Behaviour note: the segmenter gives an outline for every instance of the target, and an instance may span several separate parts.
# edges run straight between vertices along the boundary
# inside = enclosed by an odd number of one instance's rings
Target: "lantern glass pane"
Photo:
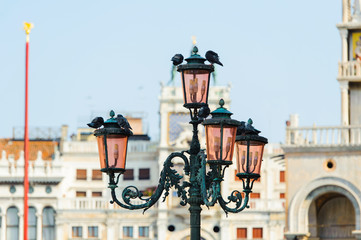
[[[215,160],[232,161],[235,141],[237,128],[236,126],[223,126],[223,139],[221,139],[221,127],[218,125],[206,125],[206,133],[207,155],[207,160]],[[222,160],[221,157],[221,141],[223,142],[222,153]]]
[[[247,143],[248,141],[238,141],[240,142],[236,142],[237,154],[237,172],[240,173],[245,173],[260,174],[261,165],[263,154],[264,147],[265,143],[257,141],[249,141],[249,157],[248,162],[247,159]]]
[[[123,135],[107,135],[107,140],[108,160],[109,168],[118,168],[125,169],[126,156],[127,150],[127,143],[128,137]]]
[[[100,163],[101,169],[106,168],[107,168],[106,163],[105,154],[104,139],[104,135],[99,135],[101,136],[97,136],[97,140],[99,156]]]
[[[209,76],[210,72],[207,70],[191,69],[189,70],[184,70],[183,75],[182,73],[183,81],[182,81],[184,92],[184,100],[185,104],[190,103],[207,103],[208,97]]]

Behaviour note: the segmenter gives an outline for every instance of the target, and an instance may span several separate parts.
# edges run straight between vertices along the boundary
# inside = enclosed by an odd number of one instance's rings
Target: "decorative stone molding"
[[[288,213],[288,217],[289,229],[291,233],[294,232],[308,232],[308,211],[311,204],[313,200],[322,195],[329,192],[334,192],[342,194],[350,200],[355,210],[356,220],[356,229],[360,229],[361,203],[360,201],[361,197],[361,191],[356,186],[344,179],[336,177],[323,177],[315,180],[311,182],[304,187],[299,190],[297,194],[293,197],[291,201]]]

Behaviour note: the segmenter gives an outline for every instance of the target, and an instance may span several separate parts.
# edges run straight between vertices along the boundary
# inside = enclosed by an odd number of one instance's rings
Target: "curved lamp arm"
[[[163,168],[160,175],[159,183],[157,187],[155,192],[148,198],[143,198],[143,194],[139,191],[137,187],[133,186],[129,186],[124,189],[121,196],[124,203],[118,200],[116,195],[115,190],[119,181],[120,173],[117,177],[118,180],[114,181],[115,178],[114,173],[111,173],[109,177],[110,178],[109,187],[111,190],[112,202],[111,200],[112,205],[114,202],[123,208],[130,209],[128,210],[143,209],[145,211],[155,204],[159,199],[162,195],[162,194],[165,189],[164,202],[169,193],[169,191],[172,186],[176,188],[178,196],[181,197],[181,205],[186,205],[188,200],[187,195],[185,188],[190,186],[189,183],[184,181],[182,185],[180,185],[180,181],[183,177],[178,174],[176,170],[172,169],[173,165],[172,160],[177,157],[183,159],[184,163],[184,171],[186,175],[189,175],[190,168],[188,158],[184,154],[184,152],[180,152],[176,153],[173,153],[168,156],[163,165]],[[131,199],[135,199],[137,198],[145,203],[136,205],[131,203]]]
[[[207,207],[214,206],[217,201],[225,212],[228,213],[228,212],[237,213],[242,211],[248,206],[249,198],[249,194],[251,191],[249,184],[249,180],[246,180],[248,184],[243,183],[245,197],[243,198],[240,192],[237,190],[232,191],[231,195],[227,197],[228,201],[224,200],[221,193],[221,184],[222,178],[221,173],[222,169],[221,169],[216,166],[211,166],[212,170],[206,175],[206,159],[205,153],[201,152],[197,155],[201,158],[200,178],[199,179],[201,187],[201,193],[202,199],[204,203]],[[226,206],[231,203],[235,203],[235,207],[233,208]],[[213,179],[213,181],[210,180]]]
[[[214,205],[217,201],[218,196],[220,193],[220,185],[217,185],[216,182],[213,182],[210,180],[215,178],[211,177],[216,174],[214,173],[215,169],[211,169],[213,170],[208,174],[212,176],[208,176],[206,173],[206,154],[202,150],[198,155],[197,157],[200,158],[201,164],[200,172],[198,180],[201,187],[201,193],[202,199],[205,205],[209,208],[210,206],[214,206]],[[207,199],[211,198],[211,200]]]

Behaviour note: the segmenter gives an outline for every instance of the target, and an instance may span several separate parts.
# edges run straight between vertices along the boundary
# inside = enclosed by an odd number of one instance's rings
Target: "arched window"
[[[42,234],[43,240],[54,240],[55,238],[55,212],[53,208],[51,207],[46,207],[43,209],[42,220]]]
[[[36,210],[34,207],[29,207],[28,214],[28,240],[36,240],[37,227],[37,223]]]
[[[18,209],[15,207],[10,207],[9,209],[8,207],[6,218],[6,239],[17,240],[19,239],[19,222]]]

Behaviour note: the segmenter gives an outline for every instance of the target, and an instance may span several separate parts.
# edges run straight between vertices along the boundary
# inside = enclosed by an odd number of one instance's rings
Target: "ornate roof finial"
[[[27,35],[29,35],[31,30],[34,26],[32,23],[24,22],[24,29]]]
[[[193,36],[191,37],[192,39],[192,43],[195,47],[196,43],[197,45],[196,36]]]

